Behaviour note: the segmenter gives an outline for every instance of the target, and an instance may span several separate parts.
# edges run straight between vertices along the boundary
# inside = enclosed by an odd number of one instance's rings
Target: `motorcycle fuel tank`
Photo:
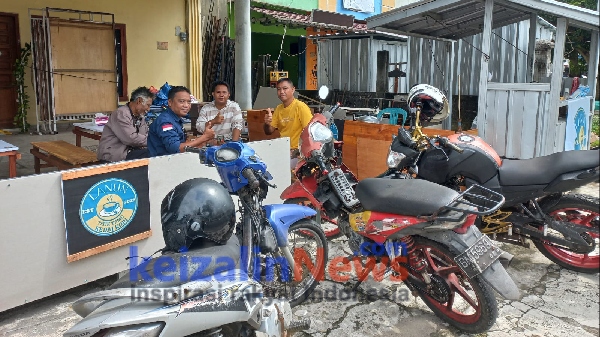
[[[465,150],[462,154],[452,150],[445,149],[446,155],[440,149],[431,149],[424,153],[419,165],[419,176],[427,180],[437,183],[442,184],[452,177],[459,175],[472,179],[481,184],[486,182],[497,174],[498,170],[502,163],[501,159],[493,149],[479,137],[465,134],[458,134],[447,137],[453,143]]]

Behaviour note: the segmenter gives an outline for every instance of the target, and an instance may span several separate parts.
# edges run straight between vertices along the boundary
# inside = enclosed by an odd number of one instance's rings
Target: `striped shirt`
[[[215,137],[220,135],[224,136],[225,140],[230,140],[232,137],[232,133],[233,129],[238,129],[242,132],[244,123],[242,113],[239,105],[235,102],[228,100],[224,108],[220,110],[217,109],[213,101],[206,104],[201,108],[196,124],[196,128],[200,133],[204,133],[206,123],[216,117],[220,111],[224,118],[223,123],[214,125],[211,128],[215,131]]]

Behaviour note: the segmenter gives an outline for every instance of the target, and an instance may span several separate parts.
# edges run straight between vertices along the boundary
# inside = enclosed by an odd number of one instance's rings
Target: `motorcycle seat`
[[[143,266],[138,266],[142,263],[141,258],[137,257],[137,263],[131,265],[135,266],[119,279],[108,289],[127,288],[165,288],[176,287],[188,282],[212,276],[217,272],[221,274],[235,269],[239,267],[241,256],[240,242],[235,234],[223,245],[206,240],[198,240],[191,246],[189,251],[180,253],[165,254],[159,257],[155,257]]]
[[[502,165],[499,169],[499,178],[501,186],[512,186],[543,185],[548,184],[563,173],[572,172],[598,167],[600,164],[600,150],[581,150],[579,151],[567,151],[555,153],[550,155],[529,159],[514,160],[508,159],[503,160]]]
[[[448,204],[459,196],[457,192],[448,188],[425,180],[407,179],[394,179],[368,178],[359,182],[356,187],[356,195],[362,204],[365,210],[394,214],[414,216],[421,216],[430,215],[434,213],[442,207]]]

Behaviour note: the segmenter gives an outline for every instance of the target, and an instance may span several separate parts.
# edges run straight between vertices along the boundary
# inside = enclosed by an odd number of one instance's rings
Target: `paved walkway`
[[[571,272],[557,267],[533,248],[529,249],[506,244],[501,247],[516,256],[509,271],[521,290],[522,298],[518,301],[506,301],[499,299],[499,318],[490,331],[482,335],[492,337],[517,336],[567,336],[590,337],[600,335],[599,274],[589,275]],[[405,286],[387,281],[379,283],[372,281],[365,282],[357,293],[343,291],[344,285],[328,280],[318,285],[315,295],[332,296],[337,293],[338,300],[306,302],[295,309],[297,314],[305,314],[314,320],[311,329],[295,336],[327,337],[346,336],[468,336],[442,322],[418,299],[409,294]],[[105,288],[115,279],[106,278],[0,314],[0,337],[9,336],[22,337],[45,336],[59,337],[80,318],[69,308],[72,302],[85,294]],[[18,168],[19,173],[33,172],[33,159],[29,162],[28,142],[61,139],[74,142],[74,135],[67,129],[57,135],[47,136],[0,136],[0,138],[21,147],[23,156]],[[331,243],[330,258],[337,255],[345,256],[346,242],[339,238]],[[596,182],[576,191],[599,197],[599,186]],[[7,169],[0,160],[0,179],[7,177]],[[93,146],[97,142],[83,138],[83,146]],[[377,295],[368,297],[367,293]]]
[[[29,152],[32,147],[30,142],[37,142],[61,140],[68,142],[75,145],[76,137],[72,132],[72,123],[58,123],[58,133],[53,135],[23,134],[4,135],[0,133],[0,139],[17,146],[22,156],[21,160],[17,160],[17,177],[35,174],[34,165],[34,156]],[[8,157],[0,157],[0,179],[8,179]],[[98,141],[83,137],[82,140],[82,147],[95,152],[98,145]],[[56,171],[56,168],[42,168],[40,173]]]

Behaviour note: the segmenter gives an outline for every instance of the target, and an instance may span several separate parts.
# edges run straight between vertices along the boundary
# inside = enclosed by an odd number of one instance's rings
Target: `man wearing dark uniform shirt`
[[[186,147],[199,147],[205,142],[214,138],[215,132],[210,128],[213,126],[208,123],[203,135],[193,140],[188,141],[183,126],[183,119],[188,113],[191,107],[191,98],[189,89],[182,86],[176,86],[171,88],[168,95],[168,103],[169,107],[165,112],[161,113],[151,125],[148,140],[148,149],[151,157],[178,153],[184,152]]]

